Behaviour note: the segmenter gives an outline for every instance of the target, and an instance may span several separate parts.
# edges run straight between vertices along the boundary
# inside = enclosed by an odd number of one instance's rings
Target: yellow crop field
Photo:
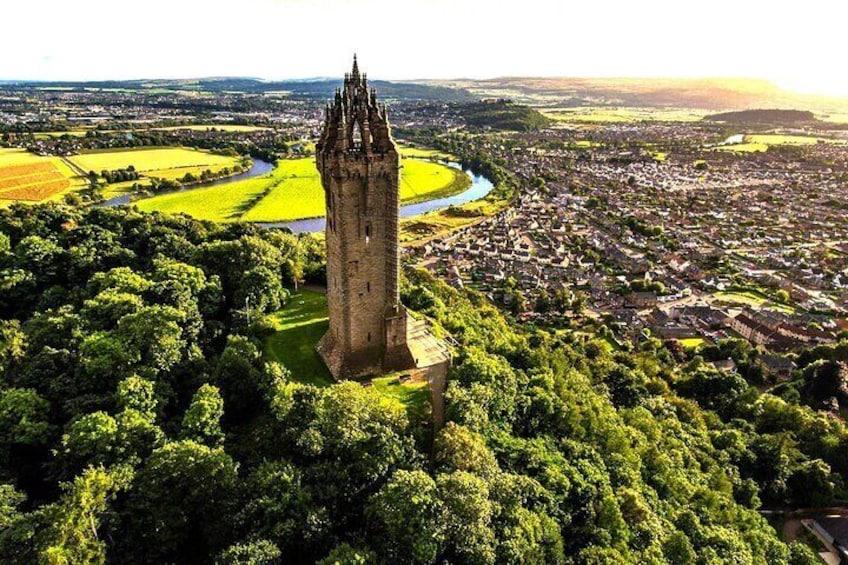
[[[68,189],[74,184],[82,184],[81,180],[75,178],[74,172],[59,157],[44,157],[33,154],[21,149],[0,149],[0,200],[7,201],[40,201],[57,195]]]
[[[692,122],[701,120],[707,112],[698,110],[666,108],[610,107],[598,107],[558,108],[544,109],[540,110],[542,114],[556,121],[580,123],[623,123],[645,121],[663,121]]]
[[[218,155],[199,150],[184,148],[144,148],[140,149],[114,150],[83,153],[70,157],[69,160],[84,171],[95,171],[123,169],[131,165],[140,172],[191,167],[222,168],[226,166],[232,166],[238,163],[237,158]]]

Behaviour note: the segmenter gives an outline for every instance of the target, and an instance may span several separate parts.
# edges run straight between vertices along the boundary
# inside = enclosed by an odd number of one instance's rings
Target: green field
[[[326,298],[323,294],[302,289],[298,294],[292,296],[286,307],[272,317],[276,332],[267,339],[265,347],[265,355],[270,359],[279,362],[289,368],[295,381],[321,386],[326,386],[335,382],[314,348],[329,326]]]
[[[686,349],[696,349],[707,343],[705,339],[700,337],[695,337],[693,338],[684,338],[678,340],[682,346]]]
[[[748,306],[758,309],[766,307],[789,314],[795,313],[795,309],[789,306],[777,303],[770,300],[765,296],[757,292],[751,291],[724,291],[718,292],[712,295],[716,299],[727,303]]]
[[[544,115],[557,121],[579,123],[622,123],[644,121],[663,121],[692,122],[701,120],[706,112],[692,109],[621,107],[601,107],[557,108],[540,110]]]
[[[844,144],[848,142],[841,140],[810,136],[798,135],[766,134],[745,134],[743,143],[734,144],[719,146],[717,149],[725,151],[742,152],[766,152],[770,146],[791,145],[797,146],[814,145],[818,143],[825,143]]]
[[[324,194],[314,162],[311,158],[280,160],[276,169],[266,176],[210,187],[174,192],[134,202],[142,211],[182,212],[197,218],[218,221],[237,221],[266,222],[285,221],[324,216]],[[470,185],[470,180],[462,171],[436,163],[414,159],[403,160],[401,175],[401,199],[403,203],[422,201],[462,191]]]
[[[247,211],[251,203],[262,196],[268,188],[282,181],[271,174],[265,176],[224,184],[169,193],[133,202],[141,210],[147,212],[157,211],[170,214],[185,213],[196,218],[221,222],[234,221]]]
[[[454,160],[454,157],[449,154],[437,150],[417,147],[407,146],[399,146],[400,153],[402,157],[425,159]]]
[[[335,382],[315,349],[318,342],[328,328],[328,314],[325,294],[302,289],[298,294],[292,296],[288,304],[279,312],[272,316],[274,326],[277,331],[266,340],[265,349],[266,358],[283,364],[288,368],[294,381],[321,387],[328,386]],[[426,382],[412,382],[401,384],[397,374],[372,379],[374,390],[386,397],[398,401],[413,415],[424,416],[429,400],[429,389]]]
[[[762,143],[741,143],[737,144],[725,145],[715,148],[721,151],[742,152],[767,152],[769,145]]]
[[[239,162],[238,158],[217,155],[203,151],[185,148],[142,148],[140,149],[112,150],[86,152],[70,157],[70,161],[85,171],[95,171],[123,169],[131,165],[139,172],[159,171],[167,169],[178,169],[192,167],[200,167],[216,169],[227,167],[231,167]]]
[[[189,125],[162,127],[156,127],[150,129],[161,131],[177,131],[181,130],[206,131],[213,129],[224,132],[236,132],[240,133],[245,132],[263,131],[271,129],[267,127],[245,125],[227,124],[196,124],[194,125]]]

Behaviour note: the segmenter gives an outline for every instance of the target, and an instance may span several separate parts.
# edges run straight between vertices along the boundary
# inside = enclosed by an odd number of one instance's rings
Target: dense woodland
[[[514,323],[473,291],[459,292],[419,271],[407,273],[402,299],[458,342],[447,394],[447,424],[432,437],[426,425],[410,419],[403,407],[354,382],[321,388],[297,383],[304,377],[263,359],[263,340],[271,330],[266,316],[284,304],[296,283],[323,279],[323,246],[318,240],[244,225],[220,225],[120,209],[93,208],[84,211],[53,204],[0,210],[0,562],[9,564],[148,563],[274,564],[279,563],[529,563],[814,564],[817,557],[801,543],[785,544],[757,510],[764,504],[828,504],[843,496],[841,479],[848,471],[848,434],[842,422],[801,405],[796,388],[779,397],[754,388],[753,353],[731,342],[692,359],[654,339],[631,352],[613,352],[591,336],[555,333]],[[807,353],[812,383],[819,367],[844,361],[847,344]],[[717,372],[707,361],[712,358],[738,357],[743,375]]]

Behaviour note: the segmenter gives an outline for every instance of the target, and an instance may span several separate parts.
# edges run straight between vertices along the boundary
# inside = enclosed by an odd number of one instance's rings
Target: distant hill
[[[705,109],[718,111],[763,108],[781,108],[807,110],[825,113],[831,111],[845,112],[848,108],[848,99],[822,96],[800,94],[783,90],[770,81],[729,78],[686,79],[680,78],[555,78],[506,77],[484,80],[462,79],[417,81],[423,84],[461,88],[479,97],[508,98],[524,104],[549,107],[614,106]]]
[[[752,110],[747,110],[722,113],[706,116],[702,119],[709,121],[716,121],[732,123],[751,123],[774,124],[806,124],[818,121],[812,112],[808,111],[794,110],[770,109],[756,109]]]
[[[503,100],[470,103],[459,106],[459,111],[469,125],[477,127],[489,127],[493,129],[516,131],[536,131],[550,125],[551,120],[532,108]]]
[[[332,79],[266,81],[253,78],[229,77],[193,79],[156,79],[113,81],[67,82],[48,82],[8,81],[4,86],[14,88],[64,88],[81,89],[86,88],[135,90],[146,91],[159,90],[256,93],[277,92],[285,92],[294,97],[320,100],[332,98],[336,88],[342,87],[342,80]],[[370,81],[370,85],[378,89],[381,99],[410,101],[419,100],[446,102],[468,102],[478,99],[464,89],[433,85],[376,80]]]

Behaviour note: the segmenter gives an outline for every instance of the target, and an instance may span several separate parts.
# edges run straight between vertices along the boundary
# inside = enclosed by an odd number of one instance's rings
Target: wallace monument
[[[352,72],[345,75],[343,89],[336,91],[334,102],[327,104],[324,128],[316,148],[316,163],[325,193],[327,264],[327,299],[329,311],[329,329],[316,348],[335,379],[357,378],[398,371],[412,371],[417,369],[439,388],[443,385],[443,375],[449,362],[447,350],[429,333],[424,323],[414,321],[399,300],[399,205],[400,155],[390,133],[386,105],[378,104],[375,89],[369,90],[366,74],[360,74],[355,56]]]

